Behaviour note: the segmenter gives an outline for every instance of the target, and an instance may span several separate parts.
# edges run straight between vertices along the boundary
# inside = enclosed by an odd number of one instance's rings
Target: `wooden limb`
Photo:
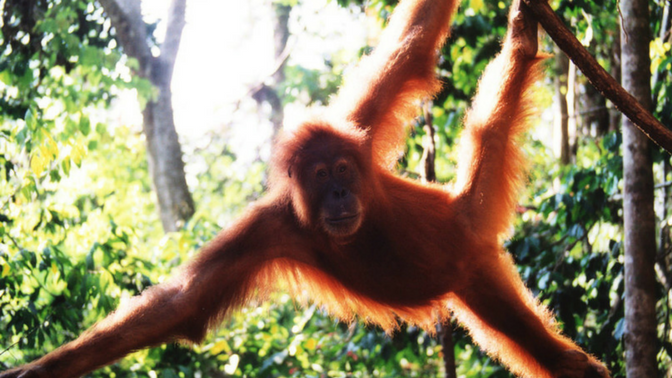
[[[436,155],[435,134],[433,123],[432,108],[433,101],[427,100],[423,102],[422,108],[425,120],[425,124],[423,128],[427,135],[427,142],[425,146],[423,146],[423,154],[421,160],[424,164],[425,168],[424,173],[424,179],[428,182],[436,182],[435,159]]]
[[[553,40],[585,75],[597,90],[614,103],[615,107],[625,115],[650,139],[669,153],[672,153],[672,132],[658,120],[648,111],[612,77],[603,69],[595,59],[568,29],[552,9],[546,0],[523,0],[546,31]]]
[[[445,378],[457,378],[456,369],[456,362],[454,350],[453,325],[449,316],[440,326],[439,337],[443,348],[442,350],[445,372]]]
[[[117,40],[127,55],[138,60],[140,67],[140,72],[137,72],[143,77],[149,77],[150,64],[153,58],[147,42],[146,27],[141,15],[140,2],[131,1],[127,2],[116,0],[99,0],[106,14],[110,19],[112,26],[115,28]]]
[[[172,0],[169,9],[165,39],[160,48],[161,52],[159,58],[163,63],[166,72],[164,72],[165,78],[169,83],[172,78],[172,74],[182,35],[185,24],[186,0]]]

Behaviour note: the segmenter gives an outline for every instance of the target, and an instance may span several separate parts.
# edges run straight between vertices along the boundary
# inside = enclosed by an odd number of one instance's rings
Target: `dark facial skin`
[[[362,206],[359,198],[360,188],[359,172],[356,165],[352,159],[340,156],[332,159],[319,161],[307,168],[306,177],[314,194],[317,205],[319,221],[326,232],[332,236],[343,237],[352,235],[358,230],[362,220]]]

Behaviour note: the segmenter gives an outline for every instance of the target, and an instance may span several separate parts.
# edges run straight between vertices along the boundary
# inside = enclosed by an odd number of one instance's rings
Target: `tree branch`
[[[108,0],[99,0],[111,22],[116,32],[116,38],[122,48],[127,55],[138,60],[140,67],[140,76],[144,77],[148,77],[150,73],[152,56],[150,49],[147,43],[147,36],[145,24],[141,14],[140,1]]]
[[[161,53],[159,58],[163,61],[164,67],[168,68],[171,71],[164,73],[168,75],[169,79],[172,78],[172,72],[179,47],[182,35],[185,24],[186,0],[172,0],[168,10],[167,23],[167,27],[164,41],[161,45]]]
[[[668,129],[649,112],[612,77],[604,70],[594,58],[568,29],[551,8],[546,0],[523,0],[530,9],[547,33],[584,74],[598,91],[599,91],[614,104],[616,108],[629,118],[647,137],[670,153],[672,153],[672,132]]]

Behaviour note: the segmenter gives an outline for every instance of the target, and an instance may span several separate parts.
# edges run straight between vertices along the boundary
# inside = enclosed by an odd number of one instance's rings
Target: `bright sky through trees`
[[[268,140],[271,130],[269,121],[257,113],[256,103],[249,96],[249,88],[267,79],[277,64],[274,58],[271,0],[188,0],[185,28],[176,64],[173,82],[173,98],[176,126],[179,134],[186,141],[193,140],[207,131],[231,133],[233,147],[239,147],[239,159],[254,158],[245,154],[256,151],[255,146]],[[364,45],[367,32],[364,13],[354,10],[350,11],[339,7],[335,1],[312,0],[301,4],[293,10],[289,22],[291,36],[289,42],[291,54],[287,64],[297,64],[310,69],[325,69],[324,60],[334,54],[345,52],[347,60],[354,61],[359,48]],[[160,0],[143,0],[143,12],[148,23],[165,18],[168,1]],[[300,122],[299,116],[304,113],[303,107],[295,103],[286,109],[285,123],[290,125]],[[156,31],[157,40],[162,41],[165,29],[160,21]]]

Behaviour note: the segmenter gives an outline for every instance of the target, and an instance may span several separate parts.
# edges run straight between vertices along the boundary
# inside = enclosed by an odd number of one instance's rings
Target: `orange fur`
[[[300,129],[279,139],[272,162],[269,193],[210,243],[172,279],[134,298],[78,339],[28,365],[0,374],[0,378],[76,377],[145,346],[178,339],[197,342],[230,311],[279,287],[292,291],[296,297],[314,301],[342,320],[351,321],[357,317],[391,332],[398,328],[399,319],[430,331],[452,311],[480,345],[516,373],[525,377],[608,378],[607,369],[559,333],[552,316],[533,298],[520,279],[510,256],[502,250],[501,240],[510,229],[518,192],[524,181],[525,161],[516,141],[525,130],[533,110],[530,87],[539,74],[541,56],[537,56],[536,25],[517,0],[512,8],[508,34],[501,53],[486,69],[463,132],[458,177],[454,187],[426,184],[395,176],[391,171],[405,137],[405,125],[414,114],[416,100],[435,94],[439,86],[433,72],[438,50],[448,33],[449,20],[457,7],[457,0],[404,0],[398,7],[377,49],[356,68],[325,117],[307,121]]]
[[[346,77],[344,86],[330,108],[334,118],[339,119],[346,115],[347,120],[368,131],[371,138],[375,163],[391,169],[399,158],[407,132],[406,125],[417,113],[417,100],[432,96],[441,87],[434,71],[438,51],[449,32],[449,20],[459,5],[459,1],[418,0],[420,1],[402,1],[397,7],[381,37],[381,41],[372,55],[364,58],[353,73]]]

